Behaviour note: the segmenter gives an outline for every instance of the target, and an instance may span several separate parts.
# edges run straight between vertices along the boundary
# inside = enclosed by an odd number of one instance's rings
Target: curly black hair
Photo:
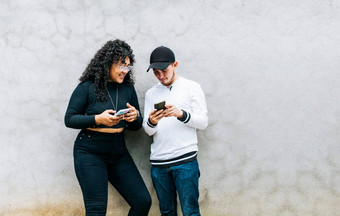
[[[110,71],[112,64],[120,62],[119,60],[123,63],[125,63],[125,59],[128,57],[130,61],[130,65],[133,65],[135,61],[133,51],[129,45],[124,41],[118,39],[114,40],[111,40],[105,43],[103,47],[99,50],[97,52],[86,68],[82,75],[79,79],[81,82],[89,80],[94,81],[94,83],[96,94],[98,100],[103,101],[107,100],[107,82],[109,79]],[[130,70],[125,77],[123,82],[128,83],[134,86],[134,79],[132,70]]]

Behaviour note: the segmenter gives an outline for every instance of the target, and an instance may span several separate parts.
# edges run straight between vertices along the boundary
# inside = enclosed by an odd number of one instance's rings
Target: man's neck
[[[172,82],[165,86],[169,87],[172,86],[174,82],[178,79],[178,76],[175,72],[172,80]]]

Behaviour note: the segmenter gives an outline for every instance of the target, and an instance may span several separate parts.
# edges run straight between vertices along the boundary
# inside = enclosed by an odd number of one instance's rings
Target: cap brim
[[[156,62],[151,64],[150,63],[149,69],[148,67],[147,72],[152,68],[163,70],[164,70],[172,63],[174,62]]]

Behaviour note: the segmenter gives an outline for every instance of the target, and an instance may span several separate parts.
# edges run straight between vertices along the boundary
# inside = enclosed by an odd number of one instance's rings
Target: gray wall
[[[136,57],[136,87],[142,108],[146,90],[157,82],[152,73],[146,73],[150,51],[160,45],[168,46],[175,51],[179,64],[178,73],[200,83],[205,92],[209,111],[209,127],[204,131],[199,131],[200,191],[201,210],[204,215],[257,216],[340,216],[340,99],[340,0],[264,1],[232,0],[228,1],[170,0],[79,1],[5,0],[0,2],[0,102],[0,132],[0,215],[83,215],[83,209],[81,191],[74,174],[72,153],[73,142],[78,131],[64,127],[63,118],[70,95],[77,84],[77,80],[96,51],[108,40],[118,38],[126,40],[133,47]],[[141,131],[128,133],[128,147],[153,197],[153,204],[150,215],[159,215],[157,198],[151,183],[148,158],[151,139]],[[117,215],[125,215],[128,209],[127,204],[110,185],[108,212]]]

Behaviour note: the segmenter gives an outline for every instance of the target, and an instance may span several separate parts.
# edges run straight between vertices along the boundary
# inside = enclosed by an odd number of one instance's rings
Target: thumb
[[[104,111],[108,113],[113,113],[113,114],[117,112],[111,109]]]
[[[130,111],[134,111],[135,109],[135,107],[131,105],[128,103],[126,104],[127,106],[130,110]]]

